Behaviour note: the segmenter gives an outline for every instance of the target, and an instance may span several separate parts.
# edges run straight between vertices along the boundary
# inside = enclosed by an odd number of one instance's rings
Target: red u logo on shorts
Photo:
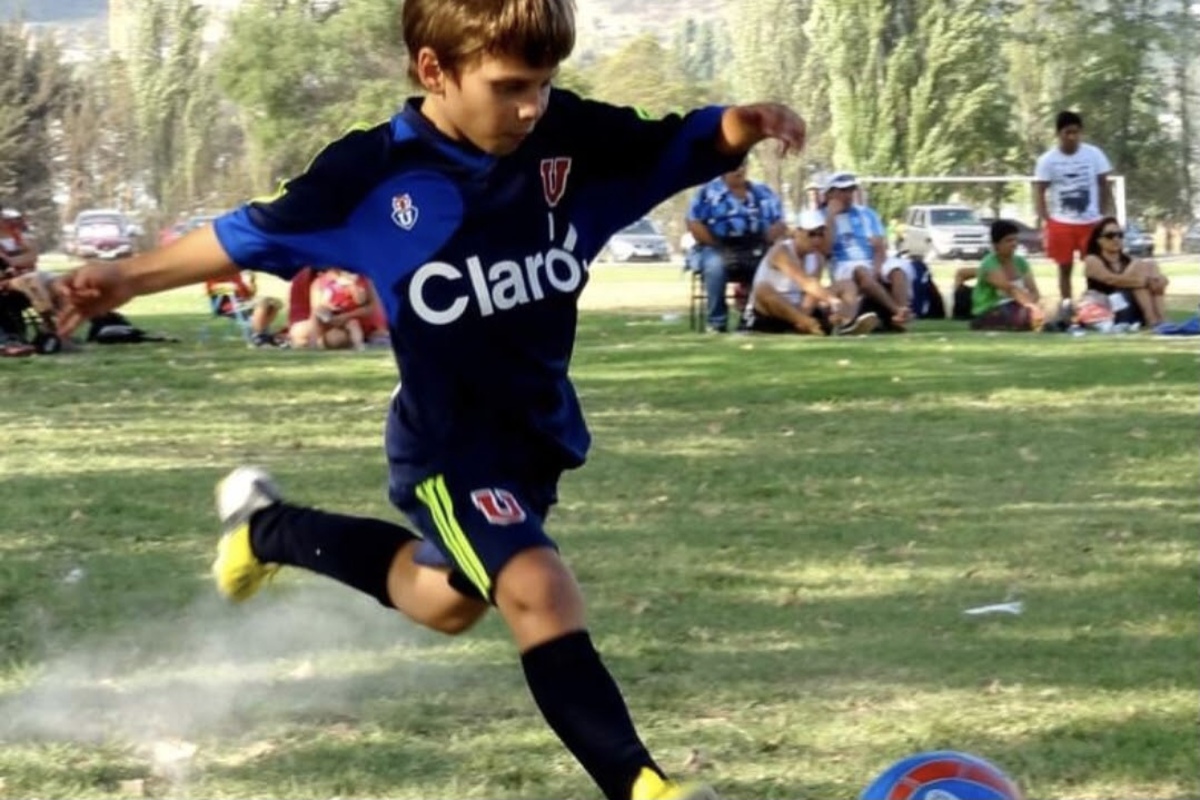
[[[526,519],[526,514],[514,495],[507,490],[498,488],[488,488],[471,491],[470,497],[474,505],[484,516],[490,524],[503,526],[521,523]]]

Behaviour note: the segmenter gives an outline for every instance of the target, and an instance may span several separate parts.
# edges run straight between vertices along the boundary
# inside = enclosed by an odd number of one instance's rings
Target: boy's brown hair
[[[574,0],[405,0],[402,13],[402,30],[409,58],[408,75],[417,84],[416,57],[421,47],[430,47],[436,54],[443,70],[455,77],[464,64],[485,54],[521,57],[530,67],[541,68],[555,66],[569,56],[575,44]]]

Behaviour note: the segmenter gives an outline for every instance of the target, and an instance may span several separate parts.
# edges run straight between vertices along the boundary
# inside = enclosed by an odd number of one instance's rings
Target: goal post
[[[875,185],[936,184],[959,185],[973,185],[993,183],[1008,184],[1022,184],[1029,187],[1031,205],[1033,205],[1033,186],[1037,179],[1033,176],[1019,175],[987,176],[859,176],[857,180],[865,198],[867,186]],[[1118,221],[1124,227],[1127,218],[1125,177],[1121,175],[1110,175],[1108,179],[1112,188],[1113,200]],[[820,192],[820,186],[810,184],[808,188],[810,192]]]

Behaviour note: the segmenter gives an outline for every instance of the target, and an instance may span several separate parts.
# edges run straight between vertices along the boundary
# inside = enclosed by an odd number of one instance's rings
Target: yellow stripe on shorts
[[[439,474],[424,481],[418,486],[417,495],[429,508],[440,533],[459,567],[467,577],[486,597],[490,597],[491,581],[486,570],[455,517],[453,503],[446,487],[444,476]]]

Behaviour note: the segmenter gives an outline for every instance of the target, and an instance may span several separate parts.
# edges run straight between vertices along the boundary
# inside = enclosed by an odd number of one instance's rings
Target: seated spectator
[[[850,284],[864,299],[863,310],[878,310],[885,329],[903,332],[912,315],[909,305],[912,287],[912,269],[906,259],[888,259],[884,228],[877,213],[869,207],[855,203],[855,193],[858,188],[856,177],[850,173],[836,173],[825,184],[822,203],[829,229],[825,251],[831,261],[831,276],[835,290],[839,295],[850,291]]]
[[[277,345],[277,340],[270,330],[271,326],[283,305],[278,299],[270,297],[257,298],[257,283],[252,271],[242,271],[228,278],[206,281],[206,288],[214,315],[232,318],[237,307],[250,312],[251,343],[257,347]]]
[[[816,242],[825,235],[825,216],[815,209],[802,212],[791,237],[782,239],[773,245],[761,261],[754,276],[747,311],[747,318],[750,329],[762,332],[793,331],[802,334],[825,335],[829,329],[836,334],[867,333],[879,323],[875,314],[866,314],[856,319],[844,317],[842,301],[821,286],[820,281],[825,259]],[[850,313],[854,314],[858,305],[856,300]]]
[[[726,333],[728,317],[726,283],[738,282],[743,302],[758,264],[768,247],[786,233],[780,200],[768,186],[747,180],[745,165],[714,180],[698,189],[687,215],[687,226],[696,243],[688,257],[688,267],[702,274],[706,289],[708,332]]]
[[[30,280],[35,273],[38,256],[37,248],[27,235],[28,229],[23,216],[18,212],[0,209],[0,355],[8,357],[32,355],[36,350],[27,339],[25,311],[33,306],[33,298],[29,295],[40,287],[40,281]]]
[[[980,262],[972,295],[972,313],[971,328],[979,330],[999,330],[1020,331],[1041,330],[1045,322],[1045,315],[1040,305],[1040,294],[1028,261],[1015,253],[1019,243],[1019,227],[1011,221],[1000,219],[991,224],[991,239],[993,250]]]
[[[296,323],[290,329],[289,336],[294,347],[312,347],[320,349],[364,349],[367,343],[386,339],[387,333],[386,326],[381,323],[381,302],[370,281],[363,277],[338,268],[328,267],[318,272],[312,280],[310,291],[310,314],[308,320]]]
[[[1097,223],[1088,240],[1084,259],[1085,275],[1088,290],[1106,295],[1115,323],[1133,323],[1153,327],[1165,321],[1165,290],[1169,283],[1153,259],[1134,259],[1124,252],[1124,233],[1118,221],[1112,217],[1105,217]]]

